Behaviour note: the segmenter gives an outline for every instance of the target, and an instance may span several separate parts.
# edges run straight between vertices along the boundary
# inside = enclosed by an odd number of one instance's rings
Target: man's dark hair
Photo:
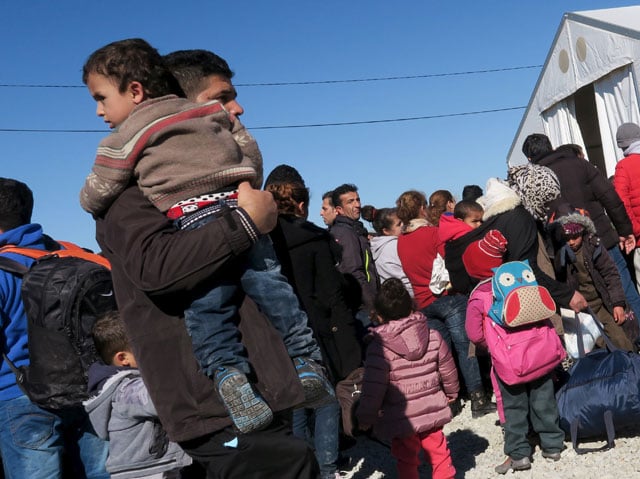
[[[26,184],[16,180],[7,178],[0,178],[0,230],[7,231],[30,223],[33,210],[33,193]]]
[[[526,157],[534,163],[543,158],[552,152],[553,152],[553,148],[549,139],[545,134],[530,134],[525,140],[522,147],[522,151]]]
[[[347,193],[353,192],[357,192],[358,188],[353,184],[343,184],[334,189],[332,193],[332,202],[334,207],[342,206],[340,196]]]
[[[123,323],[117,311],[112,311],[99,317],[94,324],[92,330],[93,339],[97,352],[105,364],[112,364],[114,356],[117,352],[124,351],[130,351],[130,347]]]
[[[389,278],[383,282],[375,298],[374,307],[377,314],[385,321],[397,320],[409,316],[413,310],[413,302],[408,292],[399,278]]]
[[[478,212],[482,213],[484,211],[481,205],[475,201],[469,200],[463,200],[456,203],[453,213],[454,218],[463,220],[468,217],[471,212]]]
[[[470,200],[474,201],[483,195],[483,191],[481,187],[477,185],[465,185],[462,191],[462,200]]]
[[[90,74],[99,74],[114,80],[117,84],[120,93],[124,93],[131,82],[136,81],[141,84],[146,95],[150,98],[155,98],[171,94],[184,96],[184,92],[176,79],[165,65],[161,55],[145,40],[138,38],[134,38],[113,42],[93,52],[84,64],[82,80],[86,84]]]
[[[333,190],[325,192],[322,196],[322,200],[328,199],[331,206],[335,207],[334,203],[333,202]]]
[[[202,83],[209,77],[213,75],[218,75],[230,80],[235,74],[224,59],[212,52],[205,50],[195,50],[182,50],[173,52],[164,56],[163,58],[168,68],[178,80],[184,91],[189,98],[196,96],[203,90]]]

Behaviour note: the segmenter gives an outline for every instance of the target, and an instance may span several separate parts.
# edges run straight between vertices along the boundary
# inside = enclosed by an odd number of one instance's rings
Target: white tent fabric
[[[574,101],[572,97],[568,98],[557,103],[542,114],[545,129],[545,133],[549,138],[552,145],[556,146],[570,143],[579,145],[583,147],[583,151],[586,151],[580,129],[576,119]]]
[[[631,66],[629,65],[621,69],[615,71],[594,83],[595,97],[604,156],[607,171],[614,171],[615,165],[623,156],[622,151],[616,144],[616,132],[619,125],[626,122],[639,123],[640,117],[638,106],[638,96]]]
[[[613,174],[616,162],[621,154],[615,142],[615,133],[619,125],[626,121],[639,122],[638,104],[640,73],[640,5],[609,9],[570,13],[564,15],[525,113],[509,151],[507,159],[509,165],[516,165],[526,161],[521,152],[521,145],[528,134],[546,132],[553,145],[573,143],[585,146],[579,124],[591,121],[600,127],[601,139],[587,138],[591,146],[601,144],[608,176]],[[593,99],[598,118],[577,117],[574,96],[583,87],[592,88],[595,95]],[[591,128],[590,136],[597,130]]]

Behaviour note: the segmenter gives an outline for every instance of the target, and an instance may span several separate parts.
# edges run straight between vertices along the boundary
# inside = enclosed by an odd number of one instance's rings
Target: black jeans
[[[249,434],[236,434],[231,427],[202,438],[184,442],[180,444],[187,453],[206,470],[206,479],[212,479],[316,479],[320,477],[319,467],[313,452],[304,440],[294,437],[291,433],[290,427],[276,418],[267,429]]]

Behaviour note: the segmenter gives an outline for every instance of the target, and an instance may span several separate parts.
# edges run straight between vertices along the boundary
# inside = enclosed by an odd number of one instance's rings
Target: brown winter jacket
[[[407,437],[419,432],[433,431],[450,422],[452,415],[447,400],[457,398],[459,389],[458,374],[450,350],[438,332],[429,328],[425,316],[419,311],[406,318],[389,322],[372,329],[372,340],[367,349],[364,380],[357,415],[360,424],[373,426],[374,433],[381,438]]]
[[[163,425],[171,440],[178,442],[198,438],[218,431],[230,425],[231,421],[214,392],[213,383],[199,371],[182,317],[183,312],[202,283],[216,274],[233,274],[233,260],[250,246],[250,240],[235,211],[196,230],[177,231],[169,220],[144,197],[136,186],[127,189],[118,197],[103,218],[97,219],[97,239],[105,256],[111,261],[116,299],[142,376]],[[241,311],[240,328],[250,361],[258,375],[257,387],[274,410],[283,410],[301,402],[303,392],[292,364],[278,335],[249,299],[245,299]]]

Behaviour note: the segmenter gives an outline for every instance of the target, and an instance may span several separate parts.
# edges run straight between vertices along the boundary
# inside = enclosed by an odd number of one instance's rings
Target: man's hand
[[[238,206],[245,210],[262,234],[269,233],[275,226],[277,222],[277,206],[270,192],[253,189],[248,182],[240,182],[238,189]]]
[[[588,307],[588,303],[582,294],[577,291],[575,291],[570,301],[569,306],[573,311],[577,313],[582,311]]]

